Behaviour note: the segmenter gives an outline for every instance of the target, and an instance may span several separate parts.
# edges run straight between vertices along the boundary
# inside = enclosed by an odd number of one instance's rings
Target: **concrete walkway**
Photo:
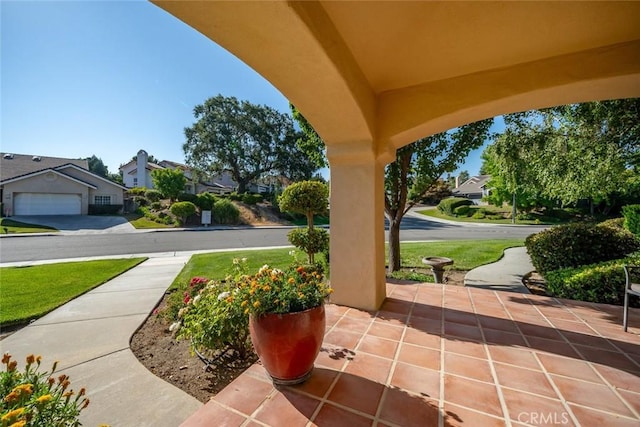
[[[523,293],[530,293],[521,280],[528,273],[535,270],[527,253],[525,247],[517,247],[504,250],[504,255],[500,260],[494,263],[481,266],[470,271],[466,275],[464,281],[465,286],[495,290]]]
[[[83,412],[80,419],[83,425],[96,426],[104,423],[113,426],[177,426],[203,405],[199,401],[181,390],[155,376],[141,364],[130,350],[130,338],[147,317],[190,256],[177,256],[152,258],[101,286],[73,300],[6,338],[0,342],[1,351],[11,353],[20,363],[30,353],[43,355],[43,369],[49,370],[53,362],[57,360],[59,373],[69,374],[73,388],[86,387],[91,403]]]

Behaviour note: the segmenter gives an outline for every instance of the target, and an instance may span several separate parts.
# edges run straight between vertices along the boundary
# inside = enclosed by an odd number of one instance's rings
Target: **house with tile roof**
[[[454,197],[463,197],[472,200],[475,205],[488,204],[482,201],[483,197],[488,196],[490,190],[486,185],[492,176],[489,175],[480,175],[472,177],[451,191]]]
[[[0,199],[2,203],[2,212],[5,216],[20,215],[86,215],[94,211],[110,211],[114,213],[122,209],[125,187],[89,171],[88,160],[8,153],[0,153]]]

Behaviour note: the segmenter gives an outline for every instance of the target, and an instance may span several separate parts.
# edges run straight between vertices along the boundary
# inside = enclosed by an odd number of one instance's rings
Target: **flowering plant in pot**
[[[255,275],[242,277],[237,296],[245,313],[249,315],[249,327],[253,346],[263,365],[276,384],[295,384],[305,381],[310,375],[321,346],[325,329],[324,301],[333,291],[325,282],[321,268],[316,265],[304,265],[295,263],[285,270],[263,266]]]

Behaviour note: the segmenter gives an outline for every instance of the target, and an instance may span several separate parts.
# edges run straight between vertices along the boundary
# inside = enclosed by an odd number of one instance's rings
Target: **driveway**
[[[21,222],[39,225],[44,225],[56,228],[63,234],[92,234],[129,233],[137,231],[124,217],[118,216],[71,215],[25,216],[14,216],[10,218]]]

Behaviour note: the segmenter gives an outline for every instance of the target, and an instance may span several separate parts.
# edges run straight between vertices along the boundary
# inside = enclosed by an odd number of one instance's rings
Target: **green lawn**
[[[161,223],[152,220],[148,218],[138,214],[126,214],[125,217],[134,228],[139,229],[146,229],[169,228],[174,228],[174,226]]]
[[[56,231],[59,231],[55,228],[42,225],[38,225],[26,223],[24,223],[7,218],[0,218],[0,234],[27,233],[39,233]]]
[[[523,239],[500,239],[496,240],[483,240],[449,241],[417,243],[401,243],[401,255],[403,267],[415,267],[428,268],[421,261],[424,256],[444,256],[454,259],[454,264],[451,268],[458,270],[469,270],[478,266],[496,261],[502,257],[504,249],[523,245]],[[184,288],[192,277],[199,276],[206,277],[210,279],[223,279],[230,273],[233,258],[247,258],[248,273],[255,273],[262,265],[267,264],[272,267],[283,268],[287,267],[294,260],[290,254],[291,248],[257,251],[243,251],[223,252],[194,255],[174,281],[170,289]],[[419,280],[430,281],[432,275],[426,274]],[[304,253],[297,251],[299,260],[307,259]]]
[[[10,267],[0,268],[0,325],[6,326],[27,321],[41,316],[74,298],[100,285],[144,261],[147,258],[135,258],[131,259],[121,259],[63,263],[22,267]]]
[[[512,224],[511,219],[492,219],[486,218],[480,219],[476,219],[469,217],[454,217],[447,215],[435,208],[418,211],[418,213],[426,216],[460,222],[480,223],[501,224]],[[541,217],[541,219],[535,220],[516,220],[516,224],[525,225],[550,225],[564,223],[568,221],[563,221],[556,218],[545,217]],[[497,208],[489,206],[481,206],[490,212],[492,209],[496,212],[502,211]]]

